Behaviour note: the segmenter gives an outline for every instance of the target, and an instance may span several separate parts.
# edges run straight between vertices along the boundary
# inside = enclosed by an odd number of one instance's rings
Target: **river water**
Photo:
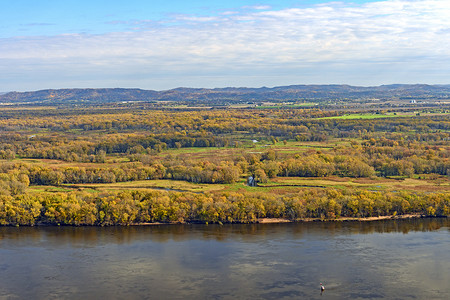
[[[410,220],[363,222],[319,222],[288,224],[219,225],[179,225],[120,227],[0,227],[0,299],[372,299],[450,299],[450,219],[416,219]],[[323,294],[319,291],[321,282],[326,288]]]

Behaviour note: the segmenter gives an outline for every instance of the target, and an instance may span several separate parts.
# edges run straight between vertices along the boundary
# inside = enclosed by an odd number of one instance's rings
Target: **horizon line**
[[[304,86],[344,86],[365,88],[369,88],[387,86],[418,86],[450,86],[450,83],[446,84],[414,83],[397,83],[374,85],[364,85],[340,84],[335,84],[331,83],[329,84],[291,84],[287,85],[265,86],[254,87],[248,86],[237,86],[215,87],[195,87],[181,86],[173,88],[159,90],[142,88],[140,87],[85,87],[63,88],[46,88],[34,90],[16,91],[18,90],[8,91],[0,91],[0,95],[11,93],[25,93],[45,91],[60,90],[102,90],[100,89],[109,90],[119,89],[122,90],[137,90],[150,91],[161,92],[174,90],[181,89],[203,89],[207,90],[222,89],[261,89],[265,88],[270,89],[283,87]]]

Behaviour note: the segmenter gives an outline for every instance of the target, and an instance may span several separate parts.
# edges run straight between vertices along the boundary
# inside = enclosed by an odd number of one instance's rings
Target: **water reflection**
[[[0,299],[16,298],[51,299],[95,299],[107,297],[113,299],[286,299],[329,299],[416,298],[450,299],[450,258],[449,219],[414,219],[393,221],[280,224],[226,225],[180,225],[137,227],[111,227],[105,228],[77,227],[0,227]],[[326,286],[325,292],[320,296],[320,281]]]
[[[141,239],[162,243],[170,241],[182,241],[194,239],[225,241],[231,238],[250,242],[259,237],[265,237],[269,238],[274,235],[278,237],[282,234],[288,234],[292,237],[299,238],[305,234],[313,234],[317,236],[326,235],[327,237],[345,234],[401,233],[406,234],[410,232],[424,232],[435,231],[441,228],[449,230],[450,218],[427,218],[425,219],[416,219],[363,222],[352,221],[348,222],[317,222],[270,224],[249,224],[203,225],[199,224],[183,225],[163,225],[116,227],[57,227],[53,226],[45,227],[0,227],[0,239],[16,240],[20,243],[38,243],[42,241],[51,246],[69,245],[74,246],[93,246],[106,243],[125,244],[134,242]]]

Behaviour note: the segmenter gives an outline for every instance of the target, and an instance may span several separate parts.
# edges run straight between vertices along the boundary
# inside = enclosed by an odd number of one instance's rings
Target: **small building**
[[[253,176],[249,176],[247,182],[248,186],[257,186],[257,183]]]

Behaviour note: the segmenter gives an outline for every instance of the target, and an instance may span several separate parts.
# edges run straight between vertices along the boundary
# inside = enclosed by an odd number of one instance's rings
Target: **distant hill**
[[[159,91],[136,89],[110,88],[92,89],[52,89],[28,92],[11,92],[4,94],[0,94],[0,103],[68,104],[88,104],[139,101],[176,101],[218,104],[270,101],[276,102],[305,100],[318,102],[323,101],[378,99],[384,100],[395,99],[450,99],[450,85],[432,85],[418,84],[412,85],[396,84],[371,87],[365,87],[345,85],[294,85],[269,88],[265,87],[257,88],[234,87],[210,89],[202,88],[179,88],[163,91]]]
[[[158,92],[138,89],[123,89],[117,88],[105,89],[52,89],[27,92],[10,92],[0,96],[0,102],[4,103],[33,102],[49,103],[90,102],[95,103],[129,101],[136,101],[149,100],[158,95]]]

